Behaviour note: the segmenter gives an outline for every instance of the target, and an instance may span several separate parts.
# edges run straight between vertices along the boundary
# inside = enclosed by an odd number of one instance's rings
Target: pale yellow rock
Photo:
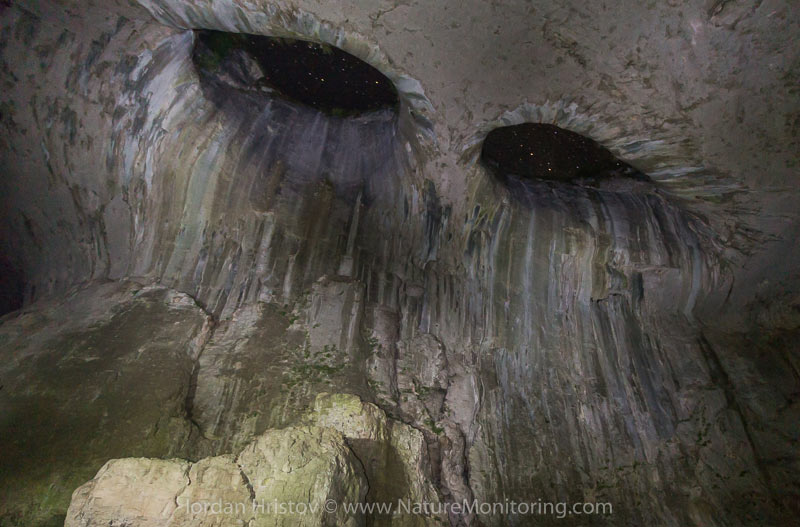
[[[341,435],[333,429],[310,426],[268,432],[246,447],[237,459],[253,490],[256,509],[251,527],[338,526],[355,527],[364,525],[363,515],[349,514],[343,505],[362,503],[367,491],[367,482],[358,461],[345,443]],[[289,513],[276,513],[268,508],[277,503],[289,507]],[[335,510],[326,510],[326,504],[335,504]],[[292,514],[291,504],[296,505]]]
[[[113,459],[105,464],[93,479],[77,489],[73,494],[65,522],[65,527],[84,527],[118,525],[142,527],[160,527],[168,525],[171,518],[177,507],[175,497],[190,483],[187,475],[190,463],[177,460],[159,460],[142,458]]]
[[[344,506],[363,502],[368,486],[360,464],[339,433],[332,429],[309,426],[268,431],[246,447],[238,456],[221,456],[203,459],[193,464],[185,461],[135,458],[108,461],[95,478],[75,490],[64,527],[240,527],[362,527],[365,523],[364,514]]]
[[[200,460],[191,466],[189,473],[190,483],[176,499],[178,506],[170,522],[170,527],[186,526],[203,527],[225,527],[233,525],[246,525],[253,516],[251,497],[240,469],[233,456],[219,456]]]
[[[402,514],[390,515],[377,515],[374,519],[374,525],[385,525],[411,527],[441,524],[447,518],[435,514],[425,515],[409,514],[397,505],[401,501],[407,504],[427,504],[435,513],[440,503],[438,494],[432,484],[424,437],[422,433],[410,426],[390,418],[375,405],[361,401],[358,396],[347,394],[323,394],[318,395],[308,419],[320,426],[333,428],[342,434],[363,464],[370,486],[367,502],[393,504],[394,510],[403,510]]]

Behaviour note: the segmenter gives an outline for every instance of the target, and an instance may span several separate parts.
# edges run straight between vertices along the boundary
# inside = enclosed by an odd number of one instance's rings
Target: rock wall
[[[188,456],[199,437],[185,418],[185,408],[194,362],[210,331],[210,319],[187,295],[159,287],[148,287],[132,282],[109,282],[71,293],[58,301],[37,304],[37,309],[4,321],[0,329],[3,357],[0,373],[0,419],[0,463],[3,525],[53,525],[62,522],[71,492],[93,475],[108,459],[129,456]]]
[[[440,75],[425,78],[430,94],[410,75],[409,56],[394,61],[358,29],[364,9],[354,9],[352,23],[316,5],[305,10],[231,2],[147,3],[143,6],[24,3],[3,10],[2,190],[4,218],[0,232],[10,266],[23,272],[26,307],[2,321],[2,392],[4,452],[0,516],[8,525],[44,525],[62,520],[71,492],[110,459],[137,456],[199,459],[235,453],[269,429],[297,426],[320,392],[348,392],[374,404],[422,437],[437,500],[611,502],[614,514],[587,519],[534,518],[539,524],[776,525],[789,521],[797,496],[797,296],[754,298],[748,291],[776,268],[742,271],[761,239],[778,232],[729,193],[731,182],[711,169],[696,175],[698,157],[726,166],[691,126],[694,118],[669,122],[660,90],[602,107],[543,95],[480,108],[480,82],[467,102],[452,103],[471,83],[442,84]],[[283,100],[250,97],[201,79],[192,63],[193,27],[301,36],[335,44],[380,68],[399,87],[400,108],[358,118],[335,118]],[[614,182],[592,187],[547,184],[503,185],[477,164],[475,147],[490,125],[521,120],[547,121],[595,137],[655,176],[655,183]],[[533,518],[463,514],[448,518],[455,525],[528,525]],[[594,70],[583,61],[555,70],[562,84],[577,89],[568,79]],[[574,61],[582,48],[545,24],[543,35],[564,45]],[[380,468],[366,478],[382,493],[393,496]],[[474,111],[482,125],[471,130],[463,116]],[[798,261],[787,248],[786,269]],[[600,96],[593,88],[576,99]],[[642,97],[655,99],[649,114]],[[44,454],[66,466],[47,464]],[[780,212],[787,200],[771,202]]]

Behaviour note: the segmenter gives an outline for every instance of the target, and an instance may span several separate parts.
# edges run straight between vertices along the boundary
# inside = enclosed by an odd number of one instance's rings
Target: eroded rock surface
[[[355,527],[361,525],[411,527],[441,525],[447,517],[437,513],[413,514],[370,513],[368,509],[353,509],[348,507],[373,504],[390,505],[398,512],[398,502],[427,503],[434,512],[439,498],[432,482],[423,434],[405,424],[390,419],[377,407],[348,394],[320,394],[305,417],[306,425],[266,431],[236,454],[205,458],[196,462],[135,458],[111,460],[93,478],[74,492],[65,523],[66,527],[97,527],[111,525],[127,525],[132,527],[189,526],[340,526]]]
[[[100,283],[74,292],[59,301],[40,305],[37,310],[4,319],[0,328],[0,346],[3,358],[0,369],[0,517],[12,524],[56,524],[62,518],[72,490],[112,457],[188,455],[199,436],[187,417],[185,406],[195,359],[208,333],[209,317],[186,295],[161,287],[146,287],[135,282]]]
[[[312,410],[306,418],[321,426],[328,427],[338,431],[343,435],[363,466],[369,482],[369,492],[366,497],[366,503],[390,504],[397,510],[400,500],[410,504],[428,504],[434,513],[428,514],[399,514],[395,516],[383,514],[370,518],[370,525],[381,526],[386,525],[411,527],[442,524],[448,517],[438,513],[440,500],[433,479],[432,467],[424,435],[418,430],[400,421],[391,419],[375,405],[363,402],[356,396],[345,394],[320,394],[315,399]]]
[[[229,527],[247,525],[252,527],[329,526],[357,527],[364,524],[363,514],[350,513],[342,506],[333,512],[325,508],[326,502],[359,504],[368,488],[361,466],[340,435],[329,429],[312,426],[269,431],[247,446],[236,456],[205,458],[194,464],[182,461],[133,458],[108,461],[94,479],[75,490],[64,527],[98,527],[112,525],[126,525],[132,527],[177,527],[202,526]]]
[[[350,447],[386,435],[414,460],[427,459],[430,475],[406,463],[409,491],[427,497],[433,485],[441,502],[521,500],[611,502],[614,515],[575,518],[454,515],[452,525],[556,524],[708,526],[790,524],[799,514],[797,312],[800,221],[797,188],[797,11],[791,0],[755,2],[540,2],[389,4],[359,2],[176,0],[86,2],[22,0],[0,3],[0,82],[0,246],[13,290],[23,293],[23,312],[4,318],[0,327],[0,442],[0,524],[27,527],[60,523],[71,492],[110,458],[181,456],[207,464],[210,481],[231,468],[227,459],[273,427],[300,426],[321,392],[351,393],[379,407],[395,424],[335,425]],[[192,60],[195,28],[306,38],[342,48],[381,70],[398,88],[400,107],[351,120],[324,114],[281,98],[232,91],[199,74]],[[590,137],[650,177],[652,183],[611,180],[598,185],[506,184],[491,176],[476,159],[489,129],[526,122],[547,123]],[[371,448],[378,466],[396,466],[385,446]],[[94,291],[66,297],[75,285],[88,283]]]
[[[369,395],[362,368],[364,354],[360,336],[363,307],[362,284],[357,280],[323,277],[293,306],[261,302],[238,309],[230,319],[220,322],[199,358],[193,402],[192,417],[206,437],[217,441],[217,452],[239,447],[269,427],[284,426],[298,421],[318,393],[345,387],[357,394]]]

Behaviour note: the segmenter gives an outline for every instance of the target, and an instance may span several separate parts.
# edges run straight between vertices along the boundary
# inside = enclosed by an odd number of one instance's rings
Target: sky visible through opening
[[[525,123],[516,125],[493,129],[485,138],[481,153],[481,160],[501,177],[515,176],[522,179],[532,179],[568,181],[584,178],[606,177],[616,173],[629,175],[636,170],[615,157],[610,151],[593,140],[586,137],[551,124],[539,123]]]
[[[359,114],[394,107],[398,104],[398,96],[392,82],[378,70],[354,56],[336,47],[309,41],[292,39],[204,30],[199,30],[195,62],[208,72],[222,66],[238,52],[243,51],[257,62],[264,77],[258,81],[286,97],[323,111],[339,115]]]

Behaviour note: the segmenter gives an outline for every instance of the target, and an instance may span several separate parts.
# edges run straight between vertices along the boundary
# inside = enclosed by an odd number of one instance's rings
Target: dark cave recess
[[[641,181],[649,181],[648,177],[626,163],[618,159],[607,149],[591,139],[552,124],[542,123],[525,123],[497,128],[488,133],[483,143],[480,159],[500,180],[516,179],[579,183],[616,178],[629,178]]]
[[[392,82],[375,68],[358,58],[334,46],[304,40],[197,29],[193,57],[195,65],[201,74],[217,78],[235,79],[237,87],[253,91],[274,93],[335,116],[349,116],[363,114],[399,106],[398,94]]]
[[[23,306],[24,294],[24,277],[22,273],[17,270],[5,256],[0,255],[0,316],[18,310]]]

